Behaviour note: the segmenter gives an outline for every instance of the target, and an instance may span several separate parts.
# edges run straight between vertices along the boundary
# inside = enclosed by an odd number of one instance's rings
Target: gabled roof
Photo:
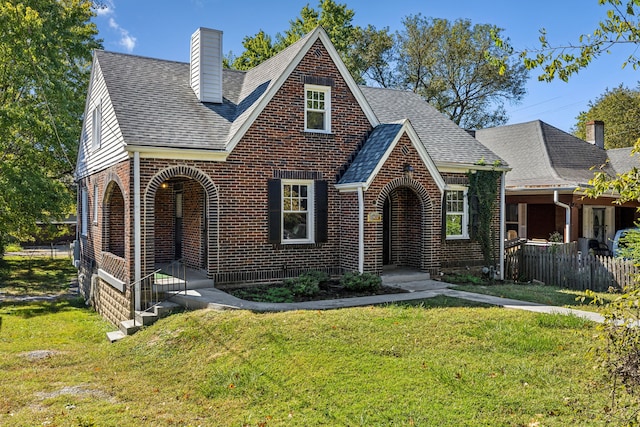
[[[505,159],[512,169],[506,176],[506,186],[514,188],[569,188],[584,187],[593,176],[594,172],[593,168],[603,168],[608,172],[612,172],[611,166],[607,164],[607,152],[570,134],[541,121],[537,120],[531,122],[477,130],[475,137],[485,146]]]
[[[380,124],[372,131],[354,160],[339,181],[336,187],[341,190],[352,190],[356,187],[362,187],[366,190],[382,167],[403,134],[407,134],[412,143],[439,189],[443,191],[446,185],[435,164],[409,121],[405,120],[397,123]]]
[[[408,119],[432,158],[439,165],[461,163],[473,165],[483,160],[490,165],[499,160],[503,166],[505,162],[497,155],[487,148],[429,104],[420,96],[410,91],[365,87],[361,87],[362,91],[377,117],[381,123],[390,123]]]
[[[323,43],[373,128],[382,123],[392,123],[407,119],[429,155],[438,166],[455,165],[469,166],[484,160],[488,165],[502,160],[413,92],[357,86],[322,28],[318,28],[275,56],[249,71],[223,69],[223,104],[200,103],[189,85],[189,64],[97,50],[94,57],[102,72],[124,141],[129,150],[148,149],[190,149],[209,150],[223,154],[230,152],[315,42],[319,40]]]

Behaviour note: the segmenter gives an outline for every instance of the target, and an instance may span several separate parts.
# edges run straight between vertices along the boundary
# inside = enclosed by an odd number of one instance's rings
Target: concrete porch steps
[[[166,317],[174,311],[183,309],[181,305],[168,301],[163,302],[155,305],[152,311],[135,311],[134,318],[120,322],[119,326],[119,330],[107,332],[107,339],[112,343],[124,338],[135,333],[141,328],[155,323],[159,318]]]

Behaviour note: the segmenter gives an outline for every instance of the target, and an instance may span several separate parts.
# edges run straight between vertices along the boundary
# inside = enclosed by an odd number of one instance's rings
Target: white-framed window
[[[446,234],[446,239],[464,239],[469,237],[468,230],[469,215],[468,214],[467,188],[465,187],[453,188],[446,189],[445,196],[445,202],[446,216],[445,220]]]
[[[314,194],[313,181],[301,180],[282,180],[282,242],[285,243],[313,243],[314,239]]]
[[[93,190],[93,224],[97,224],[98,223],[99,203],[99,192],[98,185],[94,185]]]
[[[83,236],[87,236],[88,228],[88,196],[86,188],[82,187],[81,190],[81,207],[80,205],[81,211],[81,233]]]
[[[328,86],[305,85],[305,131],[310,132],[331,133],[331,88]]]
[[[92,130],[91,143],[94,150],[100,148],[101,144],[102,118],[101,115],[101,103],[98,103],[93,110],[92,115]]]

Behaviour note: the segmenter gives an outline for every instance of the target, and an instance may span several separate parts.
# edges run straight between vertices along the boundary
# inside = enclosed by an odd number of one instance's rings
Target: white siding
[[[203,28],[199,28],[192,36],[191,40],[190,63],[190,83],[193,90],[196,95],[201,102],[205,102],[222,103],[222,32],[218,30]]]
[[[82,178],[109,167],[129,158],[124,149],[124,141],[102,73],[98,62],[94,61],[85,110],[82,131],[80,139],[76,172],[76,178]],[[92,143],[93,127],[92,112],[97,105],[101,107],[101,143],[99,148],[94,148]]]

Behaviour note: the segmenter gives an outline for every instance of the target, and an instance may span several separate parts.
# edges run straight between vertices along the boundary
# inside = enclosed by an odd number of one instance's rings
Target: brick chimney
[[[604,150],[604,121],[595,121],[591,121],[586,123],[586,141]]]
[[[222,31],[200,27],[191,37],[190,58],[190,85],[197,97],[201,102],[222,103]]]

